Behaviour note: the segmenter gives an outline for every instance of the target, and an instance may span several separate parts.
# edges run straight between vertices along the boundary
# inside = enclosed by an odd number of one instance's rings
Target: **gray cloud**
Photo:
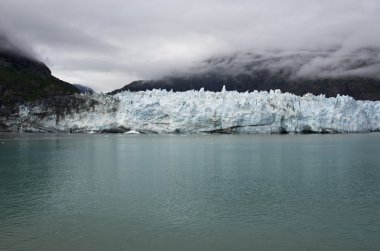
[[[298,66],[296,72],[299,76],[326,74],[324,75],[355,74],[377,76],[379,71],[379,54],[368,54],[368,50],[361,51],[362,48],[380,48],[380,33],[376,27],[380,22],[380,2],[376,0],[268,0],[264,1],[254,0],[158,0],[152,1],[110,0],[106,1],[96,0],[75,1],[71,0],[1,0],[0,5],[0,30],[25,50],[47,63],[55,75],[65,80],[85,84],[101,91],[108,91],[119,87],[133,80],[155,78],[176,71],[183,71],[192,67],[195,63],[216,55],[230,55],[237,52],[253,52],[270,56],[275,51],[280,54],[306,52],[318,52]],[[373,62],[362,67],[352,67],[362,61]]]

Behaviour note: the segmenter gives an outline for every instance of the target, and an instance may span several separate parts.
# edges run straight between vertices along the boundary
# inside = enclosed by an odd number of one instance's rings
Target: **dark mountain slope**
[[[344,95],[348,95],[360,100],[380,100],[380,80],[373,74],[380,74],[380,70],[367,76],[362,73],[374,66],[379,66],[379,62],[376,61],[379,55],[379,51],[374,52],[366,50],[365,53],[372,53],[374,56],[370,59],[364,60],[362,54],[350,57],[340,57],[334,62],[319,68],[313,69],[314,74],[303,74],[302,72],[311,67],[315,59],[331,62],[333,60],[326,54],[296,54],[284,56],[274,56],[250,55],[243,57],[215,58],[202,62],[193,73],[166,77],[158,80],[142,81],[135,81],[119,89],[110,93],[114,94],[123,91],[139,91],[157,89],[163,89],[177,91],[198,90],[203,87],[205,90],[214,91],[220,91],[225,84],[227,90],[235,90],[241,92],[259,90],[269,90],[279,89],[284,92],[290,92],[299,95],[303,95],[307,93],[312,93],[316,95],[324,94],[328,97],[334,97],[338,94]]]
[[[221,91],[224,84],[227,90],[234,90],[241,92],[259,90],[271,90],[279,89],[284,92],[289,92],[298,95],[303,95],[307,93],[311,93],[317,95],[324,94],[328,97],[334,97],[338,94],[351,96],[359,100],[380,100],[380,81],[375,79],[359,77],[341,78],[301,79],[285,79],[274,76],[264,76],[258,77],[246,75],[237,75],[223,76],[215,74],[207,74],[188,77],[169,77],[160,80],[142,81],[136,81],[110,93],[115,94],[122,91],[140,91],[156,89],[163,89],[177,91],[198,90],[203,87],[205,90],[214,91]]]
[[[45,97],[60,95],[66,95],[75,93],[79,93],[79,90],[70,84],[59,79],[51,75],[51,71],[45,64],[16,52],[4,50],[0,50],[0,107],[4,105],[11,105],[19,102],[30,101]]]

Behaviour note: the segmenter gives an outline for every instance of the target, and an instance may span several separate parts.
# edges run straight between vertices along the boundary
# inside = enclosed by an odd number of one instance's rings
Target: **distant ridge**
[[[168,76],[160,79],[135,81],[109,93],[114,94],[124,91],[140,91],[156,89],[163,89],[177,91],[198,90],[203,87],[205,90],[214,91],[221,91],[224,84],[227,90],[234,90],[241,92],[259,90],[271,90],[279,89],[283,92],[289,92],[298,95],[303,95],[307,93],[311,93],[315,95],[324,94],[328,97],[336,97],[338,94],[351,96],[358,100],[380,100],[380,80],[372,75],[367,77],[363,72],[368,65],[380,65],[375,59],[367,61],[362,60],[359,56],[351,58],[343,58],[333,65],[317,70],[321,71],[313,75],[303,75],[298,73],[306,68],[317,56],[321,58],[328,57],[325,55],[319,55],[311,54],[296,54],[284,56],[276,56],[248,55],[242,60],[235,57],[213,58],[200,63],[193,73],[179,74]],[[366,50],[365,53],[374,53],[373,58],[377,58],[379,51],[375,50]],[[374,73],[380,75],[380,71]]]
[[[80,84],[73,84],[73,86],[77,88],[81,93],[85,93],[92,94],[96,92],[91,88]]]

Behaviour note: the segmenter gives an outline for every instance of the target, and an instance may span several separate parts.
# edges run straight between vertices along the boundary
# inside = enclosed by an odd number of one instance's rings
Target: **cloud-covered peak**
[[[380,34],[376,27],[380,20],[380,2],[376,0],[308,0],[269,0],[265,1],[253,0],[219,0],[195,1],[175,0],[138,1],[111,0],[107,1],[93,0],[78,1],[70,0],[63,1],[53,0],[1,0],[0,5],[0,30],[11,36],[16,43],[26,48],[48,64],[55,74],[68,81],[84,83],[100,91],[111,90],[133,80],[156,78],[177,71],[187,70],[203,60],[216,56],[245,52],[261,54],[273,51],[291,54],[315,51],[320,52],[298,70],[298,74],[326,74],[326,65],[331,66],[330,74],[339,74],[343,71],[339,63],[344,62],[344,72],[351,67],[350,74],[368,74],[372,76],[379,71],[378,58],[370,50],[378,50],[380,42]],[[365,67],[357,67],[362,61]]]

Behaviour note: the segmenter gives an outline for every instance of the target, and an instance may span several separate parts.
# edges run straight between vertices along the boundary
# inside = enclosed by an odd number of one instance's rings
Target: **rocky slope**
[[[79,90],[70,84],[52,76],[48,67],[44,64],[36,60],[29,57],[13,51],[1,50],[0,46],[0,108],[2,112],[6,112],[4,109],[12,106],[17,103],[31,101],[43,98],[60,95],[68,95],[76,93],[79,93]]]

